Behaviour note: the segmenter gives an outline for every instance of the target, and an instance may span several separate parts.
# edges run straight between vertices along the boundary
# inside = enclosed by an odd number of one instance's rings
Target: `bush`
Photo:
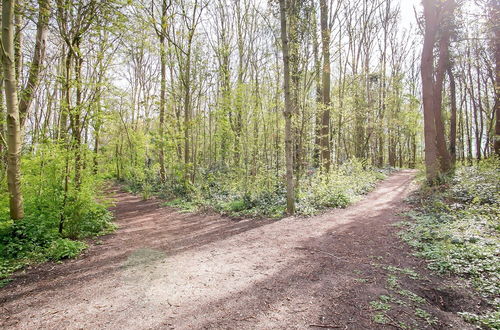
[[[194,211],[201,207],[211,208],[221,213],[236,216],[245,216],[279,218],[285,215],[286,199],[286,189],[283,181],[277,179],[275,175],[270,176],[258,175],[249,177],[248,173],[237,170],[230,171],[226,166],[218,165],[202,171],[196,185],[183,183],[183,176],[179,174],[171,176],[168,183],[158,185],[157,195],[170,200],[167,205],[181,208],[186,211]],[[345,207],[360,198],[360,196],[372,190],[377,182],[391,172],[365,168],[359,161],[353,160],[326,174],[316,171],[312,171],[302,178],[298,185],[300,188],[297,192],[297,214],[305,216],[313,215],[327,208]]]
[[[37,147],[37,152],[23,158],[22,163],[22,186],[24,198],[25,217],[21,220],[15,221],[10,220],[8,204],[9,200],[7,190],[0,191],[0,279],[6,277],[13,271],[31,262],[37,262],[47,260],[57,260],[74,257],[85,248],[85,244],[71,239],[79,239],[111,232],[115,227],[111,222],[111,214],[107,209],[109,205],[100,193],[104,184],[101,178],[93,174],[90,167],[82,169],[82,175],[84,179],[78,189],[72,184],[68,185],[69,189],[65,192],[66,161],[70,160],[71,152],[56,144],[42,144]],[[63,233],[59,233],[60,219],[64,219]],[[0,182],[2,187],[7,187],[6,182]]]
[[[363,195],[372,190],[377,182],[385,177],[386,175],[374,169],[366,169],[359,161],[353,160],[344,164],[337,169],[326,174],[320,173],[315,173],[304,180],[306,181],[300,184],[302,188],[298,195],[298,202],[297,213],[303,215],[312,215],[326,208],[343,208],[356,201]]]
[[[56,261],[64,259],[73,258],[77,256],[84,250],[87,248],[87,245],[83,242],[66,239],[56,239],[58,240],[52,241],[46,252],[47,258],[51,260]]]

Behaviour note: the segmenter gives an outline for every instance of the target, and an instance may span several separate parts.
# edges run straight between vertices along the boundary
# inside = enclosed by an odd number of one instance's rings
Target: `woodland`
[[[384,179],[401,169],[415,169],[420,187],[402,237],[439,271],[452,272],[470,280],[495,308],[487,315],[466,314],[466,319],[486,327],[498,327],[499,259],[500,73],[500,1],[494,0],[136,0],[1,0],[0,181],[0,284],[8,285],[11,274],[29,264],[75,257],[87,248],[89,238],[112,233],[117,228],[109,208],[113,203],[109,190],[117,186],[146,200],[156,199],[183,212],[212,212],[238,218],[279,219],[289,216],[308,218],[331,208],[343,208],[358,201]]]

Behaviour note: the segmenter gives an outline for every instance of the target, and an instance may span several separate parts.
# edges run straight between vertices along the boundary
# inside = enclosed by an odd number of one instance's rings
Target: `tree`
[[[159,40],[160,54],[160,94],[159,117],[159,152],[160,174],[160,178],[162,182],[166,182],[165,155],[165,114],[166,110],[167,82],[167,44],[166,46],[168,23],[168,11],[171,6],[171,1],[162,0],[161,5],[161,14],[159,27],[155,25],[155,30]],[[151,15],[154,20],[154,13],[152,10]],[[154,6],[154,2],[152,2],[152,6]]]
[[[88,33],[96,19],[99,12],[99,3],[95,0],[90,0],[87,2],[72,3],[62,0],[57,0],[57,21],[60,35],[65,43],[66,48],[64,93],[65,95],[63,115],[61,117],[63,136],[66,136],[66,121],[69,116],[72,139],[71,144],[74,151],[75,168],[74,181],[78,188],[81,182],[82,152],[81,147],[84,115],[82,117],[82,71],[84,60],[81,48],[86,33]],[[74,86],[75,88],[75,102],[73,102],[72,91]],[[68,173],[65,180],[68,181]]]
[[[16,0],[3,0],[2,5],[2,58],[4,77],[5,94],[7,113],[7,140],[8,156],[7,177],[9,193],[10,207],[10,215],[12,219],[17,220],[24,218],[23,199],[21,189],[21,174],[20,165],[21,139],[20,118],[19,114],[16,69],[14,42],[14,9],[16,4]]]
[[[450,166],[450,159],[448,150],[446,147],[444,126],[441,112],[443,81],[449,61],[450,24],[449,20],[455,7],[454,1],[448,0],[443,3],[436,0],[423,0],[425,25],[424,36],[424,42],[421,60],[422,93],[424,108],[425,158],[427,178],[429,182],[435,181],[440,174],[449,170]],[[437,69],[435,71],[434,58],[434,50],[436,41],[439,35],[439,56]]]
[[[452,166],[455,166],[457,154],[456,146],[457,132],[457,111],[456,88],[456,84],[451,62],[450,63],[447,68],[447,74],[449,79],[450,97],[450,105],[451,109],[450,120],[450,144],[449,148],[451,159]]]
[[[289,40],[287,30],[287,13],[289,9],[287,6],[286,0],[279,0],[280,16],[281,37],[282,45],[283,64],[284,76],[284,90],[285,108],[283,113],[285,120],[285,147],[286,169],[287,204],[287,213],[292,216],[295,212],[295,204],[294,177],[293,172],[294,168],[293,149],[293,137],[292,126],[294,110],[296,105],[292,103],[290,87],[290,65]],[[290,7],[290,2],[288,4]]]
[[[498,0],[489,0],[490,10],[490,24],[492,24],[493,36],[493,49],[495,61],[495,84],[494,89],[495,93],[494,110],[495,115],[496,119],[495,130],[494,151],[497,156],[500,156],[500,4]]]
[[[330,29],[328,21],[328,5],[326,0],[320,0],[320,12],[321,20],[320,18],[322,45],[323,60],[322,79],[322,100],[323,108],[321,124],[321,138],[320,142],[322,163],[326,171],[328,172],[330,168],[330,111],[331,102],[330,97]]]
[[[442,110],[443,88],[445,76],[450,63],[449,54],[449,50],[451,35],[453,12],[455,8],[454,0],[447,0],[442,6],[441,10],[442,12],[439,25],[439,57],[435,75],[435,79],[433,91],[434,102],[433,103],[434,120],[436,127],[436,139],[439,157],[440,168],[441,172],[446,173],[451,169],[451,159],[449,151],[446,146],[445,129],[442,114]]]
[[[50,5],[49,0],[39,0],[38,2],[39,10],[36,37],[33,58],[29,66],[29,73],[26,85],[24,89],[20,93],[19,111],[20,115],[20,125],[23,127],[30,106],[35,96],[35,91],[39,84],[41,67],[44,61],[46,50],[46,42],[48,30],[48,25],[50,13]]]

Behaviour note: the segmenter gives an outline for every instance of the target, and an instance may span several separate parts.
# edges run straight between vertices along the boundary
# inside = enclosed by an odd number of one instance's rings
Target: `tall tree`
[[[330,108],[331,104],[330,95],[331,66],[330,61],[330,31],[328,9],[328,5],[326,0],[320,0],[320,21],[321,29],[322,49],[323,59],[322,82],[322,100],[323,108],[321,124],[321,139],[320,143],[321,147],[321,154],[322,164],[327,172],[329,171],[331,159],[330,152]]]
[[[425,161],[427,178],[429,182],[433,182],[439,174],[450,170],[450,158],[448,150],[446,147],[444,126],[441,112],[443,83],[446,69],[449,64],[449,47],[451,32],[451,26],[450,19],[455,6],[454,0],[447,0],[444,2],[436,0],[423,0],[425,26],[424,35],[424,43],[422,51],[421,63],[422,93],[424,108]],[[434,59],[434,53],[435,45],[437,40],[439,40],[439,55],[437,67],[435,70]]]
[[[441,6],[440,11],[438,37],[439,35],[439,57],[435,75],[435,79],[433,91],[434,95],[433,109],[436,128],[436,141],[438,150],[440,169],[443,172],[448,172],[451,167],[451,159],[449,151],[446,146],[445,129],[442,114],[443,86],[445,77],[449,63],[449,48],[450,44],[453,13],[455,6],[454,0],[447,0]]]
[[[14,38],[14,9],[16,4],[16,0],[2,0],[2,58],[4,77],[5,96],[7,112],[7,138],[8,156],[7,177],[9,193],[10,209],[10,215],[12,219],[17,220],[24,218],[23,201],[20,178],[21,178],[20,162],[21,144],[21,135],[16,72],[16,68]]]
[[[496,0],[489,0],[490,12],[490,24],[492,25],[493,33],[493,47],[495,62],[495,87],[494,85],[495,93],[494,111],[496,119],[495,130],[494,150],[496,155],[500,157],[500,1]]]
[[[456,89],[456,85],[455,78],[453,73],[452,64],[450,63],[447,69],[447,74],[449,79],[450,95],[450,106],[451,110],[450,117],[450,144],[449,148],[451,157],[452,166],[455,166],[456,158],[457,157],[456,152],[457,127],[457,110]]]
[[[38,86],[40,78],[40,73],[46,52],[46,41],[47,37],[50,12],[50,5],[49,0],[39,0],[38,3],[39,9],[37,25],[37,29],[34,50],[33,57],[29,67],[29,71],[26,85],[20,93],[19,111],[20,115],[20,121],[21,127],[23,127],[30,106],[35,96],[35,91]]]
[[[167,38],[168,18],[168,10],[171,5],[171,1],[166,0],[162,0],[160,12],[161,11],[159,27],[155,25],[155,30],[159,40],[160,56],[160,93],[159,116],[159,152],[160,174],[160,180],[165,183],[166,180],[165,157],[165,114],[166,110],[167,82],[167,47],[166,42]],[[151,13],[154,20],[154,12]]]
[[[289,9],[285,0],[279,0],[280,16],[281,38],[282,46],[284,77],[284,90],[285,108],[283,113],[285,120],[285,146],[286,168],[287,205],[287,212],[290,216],[295,213],[295,197],[294,176],[293,172],[294,170],[293,139],[292,124],[295,105],[292,104],[290,86],[290,64],[289,43],[289,39],[287,31],[287,13]],[[290,2],[287,3],[290,7]]]
[[[424,14],[425,23],[424,38],[421,61],[422,95],[423,99],[424,119],[425,154],[426,176],[428,181],[431,182],[435,180],[439,173],[439,169],[438,154],[436,140],[436,128],[434,120],[434,69],[434,56],[433,58],[435,40],[438,28],[438,19],[436,1],[430,0],[423,0]]]

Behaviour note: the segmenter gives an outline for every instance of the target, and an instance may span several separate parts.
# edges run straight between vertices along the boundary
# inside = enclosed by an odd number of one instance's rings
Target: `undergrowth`
[[[9,199],[7,191],[0,191],[0,287],[8,283],[10,275],[28,264],[50,260],[55,261],[75,257],[88,246],[80,240],[86,238],[111,232],[115,228],[111,221],[111,214],[107,209],[109,204],[100,193],[104,181],[92,173],[91,168],[84,169],[82,174],[85,178],[77,190],[74,185],[70,185],[68,191],[64,192],[64,182],[66,158],[66,151],[54,144],[40,146],[39,150],[33,155],[23,158],[22,165],[23,173],[22,182],[25,216],[22,220],[11,221],[9,214]],[[61,216],[64,220],[63,232],[59,234],[59,227]],[[6,187],[5,178],[0,178],[2,188]]]
[[[481,326],[492,328],[500,328],[500,247],[500,164],[498,160],[490,159],[473,166],[460,167],[444,184],[438,187],[425,187],[410,200],[416,206],[408,215],[412,221],[404,222],[405,229],[401,234],[402,238],[418,250],[416,254],[429,260],[429,268],[441,273],[451,273],[467,279],[477,291],[491,303],[493,310],[482,315],[476,315],[472,313],[462,313],[465,319]]]
[[[232,170],[223,166],[204,170],[194,185],[185,182],[181,175],[171,175],[168,182],[160,184],[153,174],[132,175],[125,182],[129,190],[134,193],[139,193],[146,199],[155,194],[166,200],[166,205],[179,208],[183,211],[190,212],[206,209],[210,209],[220,213],[233,216],[279,218],[284,216],[286,205],[286,189],[281,175],[277,176],[273,174],[252,176]],[[373,189],[377,182],[385,177],[392,169],[380,170],[363,166],[360,162],[353,159],[327,174],[312,169],[299,180],[296,197],[296,211],[298,215],[307,216],[316,214],[327,208],[342,208],[356,201],[363,195]]]

